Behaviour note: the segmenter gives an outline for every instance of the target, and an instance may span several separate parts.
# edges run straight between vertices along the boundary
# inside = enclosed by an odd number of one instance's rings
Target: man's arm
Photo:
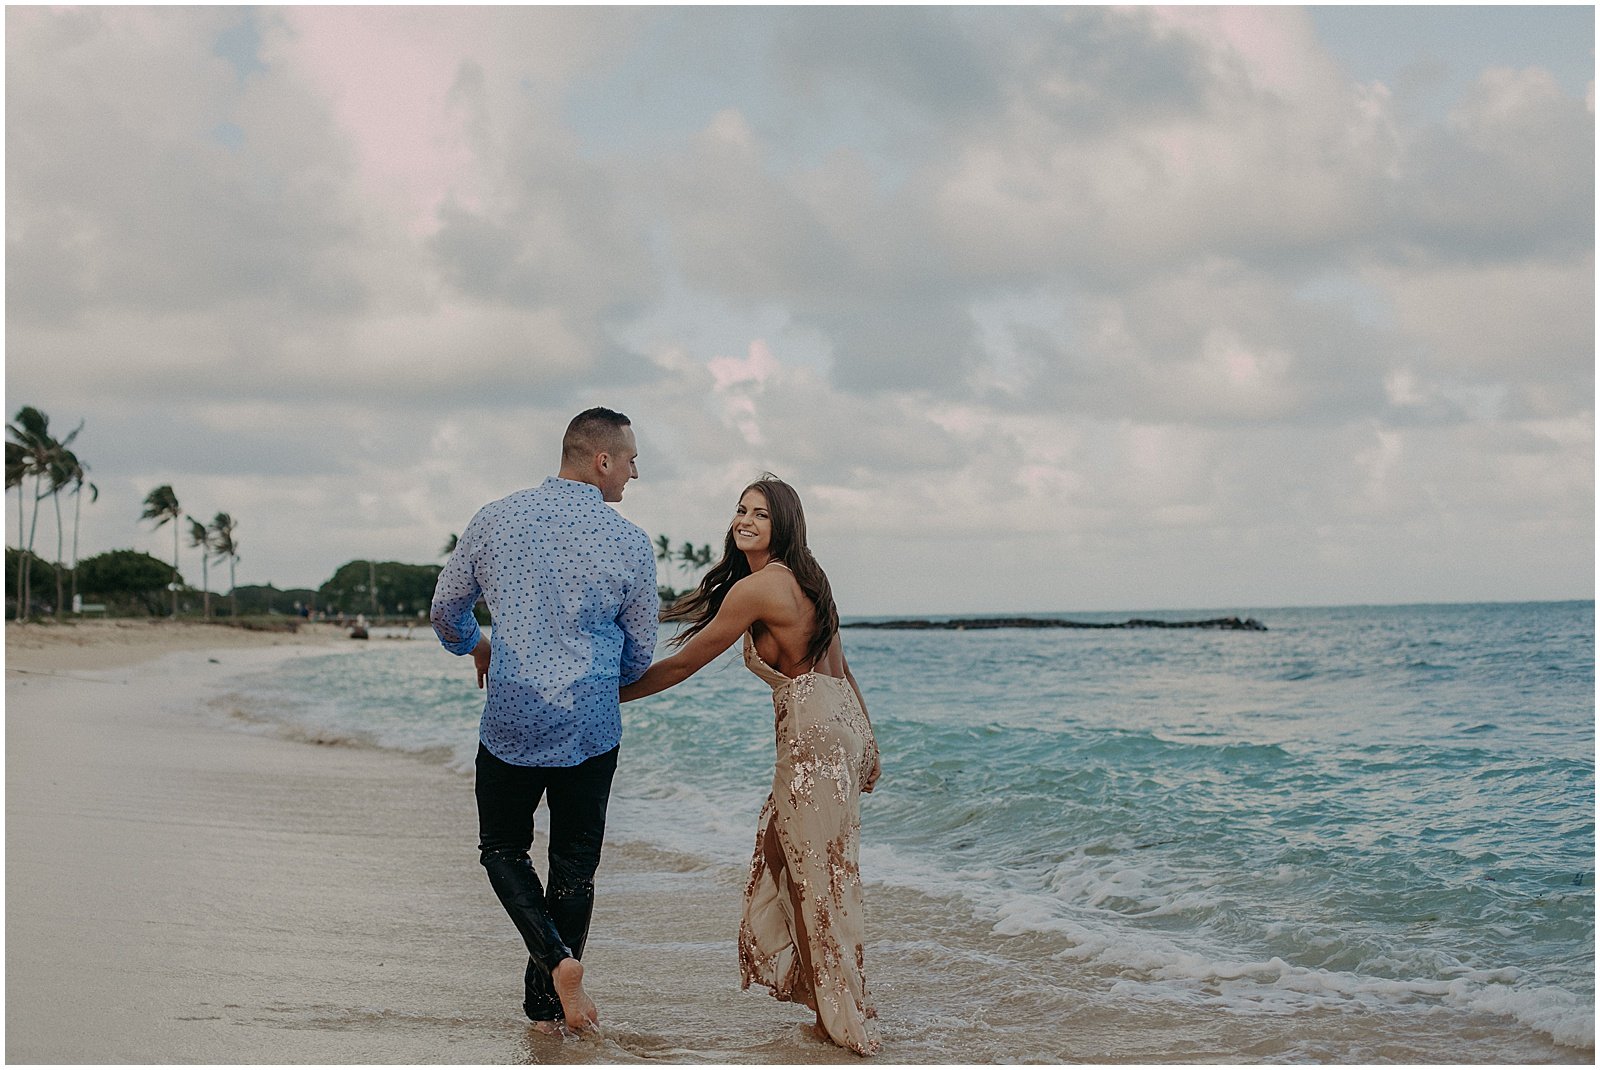
[[[456,548],[438,578],[430,610],[430,619],[434,630],[442,645],[454,654],[463,655],[474,653],[483,635],[472,610],[482,594],[472,566],[472,553],[480,541],[482,527],[480,510],[460,537]]]
[[[620,684],[626,686],[641,677],[651,664],[657,638],[660,605],[654,551],[646,536],[641,532],[643,549],[640,561],[636,565],[631,589],[617,617],[624,636],[620,667]]]

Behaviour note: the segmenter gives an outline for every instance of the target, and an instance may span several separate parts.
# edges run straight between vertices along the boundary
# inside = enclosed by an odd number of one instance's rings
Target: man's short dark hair
[[[631,422],[624,414],[602,407],[594,407],[580,413],[571,420],[563,437],[562,450],[563,463],[585,465],[596,453],[614,450],[620,445],[621,429],[631,426]]]

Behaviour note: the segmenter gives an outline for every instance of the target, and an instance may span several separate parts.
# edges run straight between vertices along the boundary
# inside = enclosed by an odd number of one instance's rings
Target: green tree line
[[[280,589],[270,585],[234,585],[228,593],[228,605],[214,608],[209,605],[210,591],[187,586],[180,571],[172,564],[140,551],[120,549],[86,558],[74,569],[64,569],[33,556],[22,579],[42,589],[56,584],[66,570],[88,604],[103,608],[108,615],[188,615],[233,617],[308,612],[352,618],[361,613],[375,620],[402,618],[410,620],[425,616],[442,566],[356,559],[341,565],[321,587]],[[711,561],[711,547],[683,543],[676,550],[664,535],[655,540],[660,563],[690,580]],[[7,547],[7,595],[14,598],[21,565],[19,551]],[[685,592],[663,583],[657,591],[665,603]],[[199,522],[191,521],[191,543],[203,542]]]
[[[211,592],[190,587],[171,563],[132,549],[113,550],[83,559],[75,569],[64,569],[35,556],[22,563],[23,552],[6,547],[7,599],[16,598],[18,581],[43,589],[70,575],[81,592],[86,607],[115,616],[198,616],[206,619],[317,612],[333,616],[363,614],[376,619],[401,617],[411,619],[427,614],[440,566],[354,560],[342,566],[321,587],[280,589],[272,585],[233,585],[224,604],[214,607],[208,605]]]

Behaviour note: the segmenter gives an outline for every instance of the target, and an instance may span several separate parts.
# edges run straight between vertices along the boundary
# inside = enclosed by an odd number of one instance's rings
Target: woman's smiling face
[[[745,553],[770,550],[771,541],[771,518],[766,497],[759,491],[752,489],[745,492],[738,503],[731,527],[736,548]]]

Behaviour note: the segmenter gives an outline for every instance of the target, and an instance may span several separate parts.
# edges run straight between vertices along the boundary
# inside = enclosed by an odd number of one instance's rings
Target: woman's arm
[[[760,616],[764,605],[759,585],[749,582],[755,577],[747,577],[734,584],[712,621],[675,654],[652,664],[640,678],[619,690],[620,701],[626,702],[651,695],[682,682],[731,646]]]
[[[854,692],[870,731],[872,732],[870,718],[867,714],[866,704],[860,688],[849,667],[847,658],[845,658],[841,648],[841,659],[845,676]],[[880,755],[876,745],[874,732],[873,747],[873,765],[861,786],[861,792],[869,793],[873,791],[881,773]]]
[[[845,677],[854,691],[863,714],[863,716],[867,716],[867,707],[860,688],[850,669],[847,658],[845,658],[841,649],[841,660]],[[870,725],[870,717],[866,717],[868,721]]]

